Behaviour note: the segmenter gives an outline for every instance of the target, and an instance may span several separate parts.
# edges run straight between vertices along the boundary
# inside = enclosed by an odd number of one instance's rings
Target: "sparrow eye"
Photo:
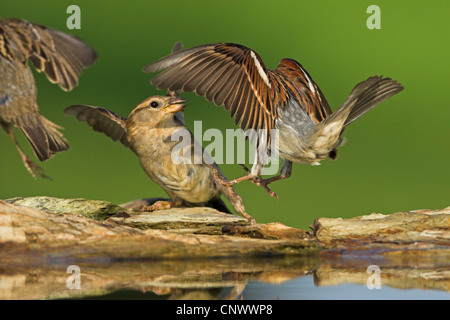
[[[154,108],[158,107],[159,103],[158,105],[158,102],[154,101],[153,100],[150,104],[151,107]]]

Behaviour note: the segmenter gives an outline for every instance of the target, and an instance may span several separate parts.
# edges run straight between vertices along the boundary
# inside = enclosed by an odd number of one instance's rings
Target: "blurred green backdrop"
[[[68,94],[49,83],[41,73],[36,76],[39,92],[38,101],[42,113],[51,120],[65,127],[64,133],[71,146],[69,151],[60,153],[42,166],[53,180],[33,180],[24,167],[12,142],[6,134],[0,132],[0,198],[41,195],[109,200],[119,204],[140,197],[165,196],[164,192],[146,176],[133,153],[82,123],[63,115],[63,109],[70,104],[89,104],[103,106],[125,116],[144,98],[159,93],[148,83],[153,76],[140,71],[143,66],[167,54],[175,41],[182,41],[186,47],[218,42],[234,42],[248,46],[260,54],[268,68],[275,68],[283,57],[295,58],[305,67],[319,85],[334,109],[345,99],[355,84],[375,74],[389,76],[404,84],[405,90],[382,104],[354,123],[346,131],[347,144],[341,147],[337,161],[324,160],[319,168],[295,164],[292,178],[270,185],[280,196],[279,202],[249,182],[238,184],[236,189],[243,198],[248,212],[261,222],[279,221],[292,226],[306,228],[317,217],[348,217],[376,212],[389,213],[397,211],[424,208],[440,208],[450,205],[450,122],[449,91],[450,51],[448,14],[450,7],[449,1],[333,1],[213,1],[209,0],[159,1],[1,0],[0,16],[21,18],[79,36],[100,54],[97,63],[82,75],[79,87]],[[236,128],[228,113],[192,93],[186,93],[182,96],[190,102],[185,113],[186,124],[192,129],[194,120],[203,120],[203,128]],[[81,30],[66,30],[67,8],[71,3],[81,7]],[[370,30],[366,27],[367,7],[376,3],[381,9],[381,30]],[[222,170],[229,179],[244,173],[238,165],[221,165]],[[36,159],[21,135],[19,140],[27,153]]]

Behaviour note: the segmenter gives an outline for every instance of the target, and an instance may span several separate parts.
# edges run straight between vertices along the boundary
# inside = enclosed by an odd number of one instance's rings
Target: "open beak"
[[[176,99],[171,100],[168,105],[164,108],[165,111],[169,113],[175,113],[181,111],[186,105],[186,100],[178,98],[174,98]]]

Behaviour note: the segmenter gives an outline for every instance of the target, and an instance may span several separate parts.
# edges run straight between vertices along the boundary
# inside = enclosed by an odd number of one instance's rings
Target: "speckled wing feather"
[[[58,130],[62,128],[51,122],[39,113],[39,108],[37,104],[37,92],[34,77],[24,56],[24,62],[15,59],[24,54],[20,49],[20,42],[16,39],[12,41],[4,32],[3,26],[0,21],[0,124],[10,135],[14,127],[19,128],[25,136],[32,147],[35,154],[41,162],[51,158],[55,153],[66,150],[70,148],[62,135]]]
[[[284,58],[286,59],[282,59],[276,70],[275,70],[277,74],[282,75],[283,80],[279,80],[286,86],[284,91],[289,93],[291,97],[290,99],[295,99],[298,103],[307,113],[314,122],[319,123],[331,114],[332,111],[326,99],[317,84],[313,80],[309,73],[304,69],[300,63],[292,59]],[[290,98],[286,97],[287,101]]]
[[[235,119],[236,124],[240,122],[240,128],[265,129],[269,132],[274,126],[277,115],[276,105],[278,96],[276,91],[280,89],[278,85],[272,83],[273,72],[266,69],[260,57],[253,51],[241,45],[221,43],[218,44],[205,45],[176,52],[145,67],[143,72],[156,72],[164,70],[151,81],[158,89],[193,91],[220,106],[224,106]]]
[[[127,138],[126,119],[108,110],[98,107],[83,105],[74,105],[67,107],[64,111],[65,114],[71,116],[76,116],[79,121],[83,121],[85,122],[96,131],[104,133],[114,141],[119,141],[128,148],[131,148]]]
[[[69,147],[63,136],[59,131],[60,127],[40,114],[37,102],[37,92],[33,74],[29,66],[28,60],[34,65],[39,72],[44,72],[50,81],[57,84],[64,90],[69,91],[78,84],[78,80],[84,68],[92,64],[96,59],[96,53],[88,46],[77,38],[49,28],[18,19],[0,20],[0,124],[12,138],[22,156],[23,161],[27,169],[34,177],[36,172],[44,177],[48,177],[40,173],[40,168],[31,162],[21,150],[14,136],[13,127],[19,128],[26,137],[40,161],[44,161],[51,158],[55,153],[69,149]]]
[[[294,105],[304,108],[315,122],[319,122],[331,114],[331,110],[323,94],[307,73],[298,62],[290,59],[283,59],[276,70],[268,70],[259,55],[252,50],[241,45],[230,43],[219,43],[192,48],[175,53],[161,59],[143,68],[143,72],[157,72],[165,70],[150,81],[159,89],[193,91],[220,106],[224,106],[231,114],[242,129],[266,129],[269,137],[266,143],[270,143],[270,134],[275,125],[275,120],[279,117],[278,109]],[[294,104],[292,99],[298,100]]]
[[[38,71],[45,73],[50,82],[57,83],[63,90],[69,91],[78,85],[78,80],[84,68],[88,67],[94,63],[96,59],[96,52],[86,44],[77,38],[56,30],[18,19],[7,19],[0,22],[0,55],[7,59],[25,63],[28,58],[31,61]]]

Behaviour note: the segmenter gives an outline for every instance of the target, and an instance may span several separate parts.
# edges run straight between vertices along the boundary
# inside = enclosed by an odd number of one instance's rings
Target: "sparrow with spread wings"
[[[209,206],[225,212],[229,212],[225,204],[220,198],[222,194],[226,196],[236,211],[254,224],[254,219],[246,213],[241,199],[230,186],[223,185],[220,180],[226,180],[220,172],[219,168],[212,160],[205,162],[203,151],[197,154],[196,150],[203,150],[191,133],[185,126],[182,112],[187,102],[174,95],[170,96],[154,96],[146,99],[135,107],[126,119],[104,108],[85,105],[76,105],[68,107],[64,111],[66,115],[75,116],[80,121],[84,121],[96,131],[104,133],[115,141],[119,141],[137,155],[142,167],[148,176],[156,183],[163,188],[170,197],[170,201],[158,201],[150,206],[143,206],[140,211],[152,211],[174,207]],[[172,138],[177,136],[180,131],[189,136],[188,143],[178,151],[184,151],[179,154],[176,149],[182,142]],[[184,159],[189,161],[180,161]]]
[[[79,39],[56,30],[18,19],[0,20],[0,125],[12,139],[18,151],[25,166],[34,178],[37,174],[45,178],[49,178],[43,172],[42,168],[36,164],[23,152],[16,139],[13,128],[18,127],[26,137],[38,159],[43,162],[54,156],[56,152],[67,150],[69,146],[60,131],[61,127],[55,124],[40,114],[37,102],[37,91],[34,77],[27,61],[32,63],[38,72],[44,72],[50,82],[58,84],[65,91],[69,91],[78,85],[78,80],[84,68],[93,64],[96,59],[96,52]]]
[[[235,210],[252,223],[256,221],[246,213],[241,197],[234,191],[232,185],[221,183],[227,180],[220,171],[219,167],[196,140],[191,132],[185,126],[183,112],[187,102],[179,97],[179,92],[168,90],[167,96],[155,96],[147,98],[135,107],[127,118],[122,117],[106,109],[98,107],[85,105],[75,105],[67,107],[64,111],[65,115],[74,116],[80,121],[84,121],[96,131],[103,133],[115,141],[119,141],[126,147],[132,150],[138,157],[142,167],[148,176],[156,183],[163,188],[170,197],[170,201],[160,200],[149,206],[145,205],[140,208],[141,211],[151,211],[183,206],[209,206],[223,212],[231,213],[221,198],[222,194],[228,199]],[[172,53],[183,49],[182,43],[176,42],[172,49]]]
[[[337,149],[343,142],[342,134],[347,126],[368,111],[385,100],[401,91],[403,86],[390,78],[379,76],[373,76],[357,84],[339,109],[333,112],[321,91],[310,75],[296,60],[283,58],[275,70],[267,69],[259,55],[254,51],[242,45],[230,43],[219,43],[199,46],[170,54],[143,68],[144,72],[150,73],[163,71],[152,79],[151,83],[160,89],[192,91],[219,106],[223,106],[243,129],[263,130],[266,134],[266,138],[258,142],[268,153],[276,151],[284,159],[279,175],[262,180],[261,173],[264,163],[259,157],[253,165],[245,176],[222,183],[231,185],[244,180],[249,180],[265,188],[273,197],[277,195],[266,186],[270,183],[291,176],[292,163],[316,165],[326,158],[336,159]],[[270,143],[275,131],[278,135],[278,150],[270,150]]]

